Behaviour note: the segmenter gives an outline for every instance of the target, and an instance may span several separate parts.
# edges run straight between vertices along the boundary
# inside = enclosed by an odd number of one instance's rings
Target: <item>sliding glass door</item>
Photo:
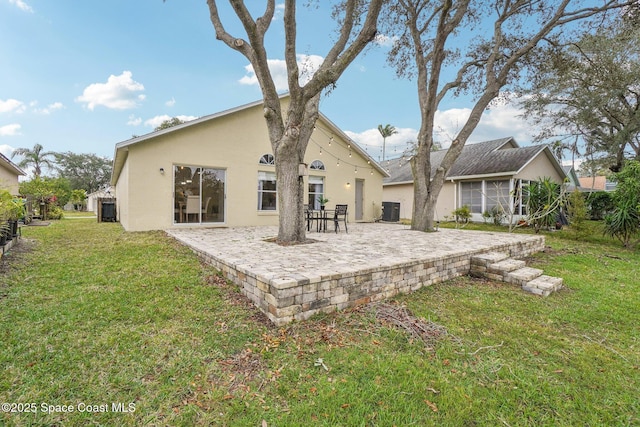
[[[225,180],[226,174],[224,169],[205,168],[185,165],[175,165],[174,170],[174,223],[225,223]]]

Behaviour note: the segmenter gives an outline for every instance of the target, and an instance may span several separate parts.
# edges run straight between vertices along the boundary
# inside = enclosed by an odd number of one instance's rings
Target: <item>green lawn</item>
[[[546,251],[531,258],[528,263],[564,280],[568,288],[545,299],[525,293],[513,285],[463,278],[432,286],[394,300],[417,316],[446,328],[448,334],[430,345],[376,319],[373,308],[363,307],[275,329],[210,267],[201,265],[193,254],[159,232],[126,234],[118,224],[97,223],[95,219],[68,218],[44,227],[24,228],[22,248],[33,247],[28,253],[16,248],[4,257],[0,283],[0,403],[15,403],[8,408],[35,412],[0,412],[0,425],[21,426],[147,425],[344,426],[500,426],[640,426],[640,306],[639,251],[630,252],[594,232],[587,242],[576,240],[569,231],[548,234]]]

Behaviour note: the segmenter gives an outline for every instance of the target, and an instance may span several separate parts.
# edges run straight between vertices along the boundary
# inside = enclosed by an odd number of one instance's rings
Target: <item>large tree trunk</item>
[[[306,241],[306,223],[304,215],[304,200],[305,192],[304,179],[299,172],[299,167],[304,161],[305,152],[319,114],[320,93],[305,103],[304,98],[292,95],[287,114],[287,125],[283,137],[277,142],[272,144],[275,157],[279,220],[279,230],[277,239],[279,243],[299,243]]]

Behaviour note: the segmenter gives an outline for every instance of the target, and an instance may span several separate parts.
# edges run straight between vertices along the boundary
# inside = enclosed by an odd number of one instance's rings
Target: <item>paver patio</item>
[[[276,324],[281,325],[294,320],[303,320],[318,312],[329,312],[357,304],[379,300],[415,290],[421,287],[469,273],[471,256],[491,252],[503,252],[514,258],[523,257],[544,249],[544,236],[446,229],[433,233],[414,232],[404,225],[377,223],[351,223],[348,232],[307,233],[308,238],[318,240],[314,243],[289,246],[281,246],[267,240],[277,236],[277,227],[203,228],[171,228],[167,233],[194,250],[200,257],[222,271],[224,275],[242,288],[242,292]]]

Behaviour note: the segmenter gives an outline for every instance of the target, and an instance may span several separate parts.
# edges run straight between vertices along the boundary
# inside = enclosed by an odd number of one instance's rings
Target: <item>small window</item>
[[[258,211],[271,211],[276,210],[277,195],[276,176],[274,172],[266,172],[260,171],[258,174]]]
[[[274,165],[275,163],[275,159],[273,155],[271,154],[264,154],[260,159],[259,164],[270,165]]]
[[[325,170],[325,167],[322,161],[318,160],[315,160],[311,163],[310,168],[312,170]]]

